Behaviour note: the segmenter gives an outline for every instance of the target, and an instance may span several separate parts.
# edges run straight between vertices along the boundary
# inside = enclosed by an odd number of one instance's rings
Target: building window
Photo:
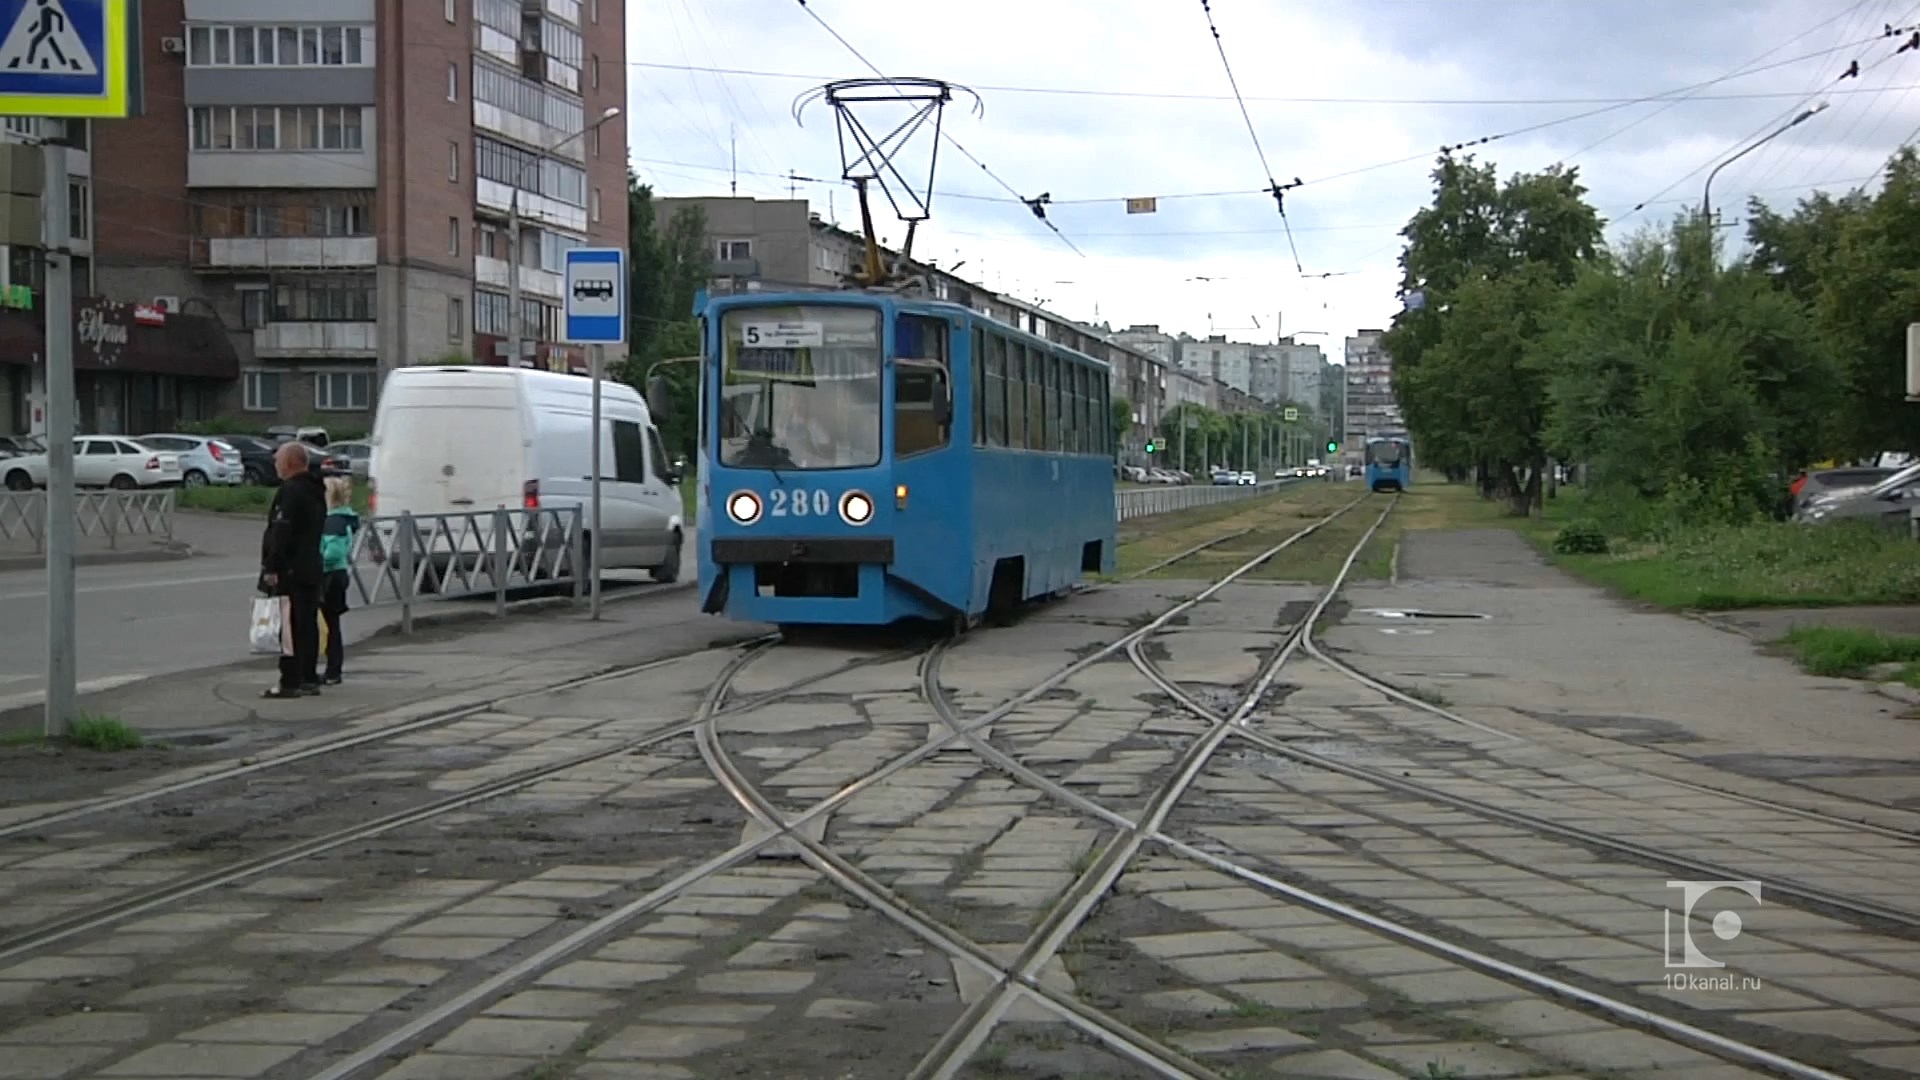
[[[547,87],[524,77],[514,69],[483,60],[473,63],[473,101],[494,105],[518,116],[544,124],[562,135],[577,132],[585,126],[584,107],[578,96]],[[517,9],[514,13],[515,27],[519,26]]]
[[[244,26],[210,25],[191,26],[188,31],[188,65],[192,67],[234,67],[369,66],[373,64],[371,26],[312,25],[298,26],[249,24]],[[449,22],[452,18],[452,0],[448,0]]]
[[[248,107],[213,106],[193,108],[190,112],[191,145],[195,151],[361,151],[364,147],[363,106],[306,106]]]
[[[243,376],[243,408],[248,411],[269,412],[278,411],[280,404],[282,373],[273,371],[246,371]]]
[[[373,320],[375,308],[375,285],[371,278],[356,277],[337,279],[318,278],[276,284],[272,291],[271,320],[276,323],[322,321],[365,322]]]
[[[241,320],[243,329],[254,329],[266,326],[269,321],[269,291],[265,288],[244,289],[240,292],[241,310]]]
[[[592,221],[599,222],[602,216],[602,206],[601,189],[595,187],[592,192],[590,212]]]
[[[371,235],[369,207],[351,204],[306,208],[307,235],[330,237],[361,237]],[[296,213],[301,208],[293,208]]]
[[[89,226],[88,204],[89,186],[86,180],[70,180],[68,186],[69,238],[83,240],[89,237]]]
[[[745,260],[752,258],[752,248],[750,240],[720,240],[717,246],[717,258],[721,261]]]
[[[445,0],[444,12],[445,20],[451,24],[457,21],[457,0]]]
[[[600,4],[599,0],[590,0],[590,18],[593,23],[598,24],[600,20]]]
[[[320,372],[315,377],[315,409],[322,411],[362,411],[369,408],[372,378],[369,372],[353,371],[349,372]]]
[[[465,325],[464,302],[462,298],[449,296],[447,310],[447,330],[449,341],[457,343],[464,341],[465,337]]]
[[[588,206],[586,173],[578,167],[555,159],[541,157],[531,152],[482,135],[475,139],[475,177],[515,187],[578,207]]]
[[[595,89],[600,88],[600,59],[597,54],[590,58],[590,72],[591,86]]]
[[[602,133],[603,129],[600,127],[595,127],[590,130],[591,151],[593,156],[597,159],[602,157]]]
[[[450,182],[457,182],[459,178],[459,145],[457,141],[450,141],[449,148],[449,163],[448,177]]]
[[[461,222],[458,216],[449,217],[448,249],[450,255],[456,256],[460,255],[460,244]]]

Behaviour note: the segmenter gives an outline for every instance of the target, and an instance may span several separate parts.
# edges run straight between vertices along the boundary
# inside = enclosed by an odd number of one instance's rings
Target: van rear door
[[[384,516],[407,511],[414,514],[459,513],[521,507],[525,479],[523,418],[516,381],[476,372],[471,379],[445,372],[434,381],[407,379],[405,385],[391,385],[383,400],[372,471],[378,487],[379,510]]]

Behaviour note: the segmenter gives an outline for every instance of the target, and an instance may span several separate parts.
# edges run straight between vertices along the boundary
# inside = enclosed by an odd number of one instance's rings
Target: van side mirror
[[[646,397],[650,412],[656,417],[656,423],[660,422],[658,418],[670,413],[672,405],[672,393],[670,384],[664,374],[655,374],[647,380]]]

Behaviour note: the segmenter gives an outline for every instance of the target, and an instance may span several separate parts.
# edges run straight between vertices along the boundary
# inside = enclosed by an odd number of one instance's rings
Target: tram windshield
[[[882,326],[879,309],[839,306],[791,306],[733,309],[724,316],[722,327],[723,370],[718,435],[720,462],[731,467],[809,470],[873,466],[880,462]]]
[[[1402,456],[1402,444],[1395,440],[1382,440],[1377,442],[1371,442],[1366,445],[1366,458],[1369,464],[1398,465]]]

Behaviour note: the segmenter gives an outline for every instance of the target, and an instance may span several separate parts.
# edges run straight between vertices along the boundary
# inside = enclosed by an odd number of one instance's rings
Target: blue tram
[[[741,620],[790,625],[884,625],[910,618],[937,620],[959,628],[1032,599],[1064,592],[1085,574],[1113,570],[1116,525],[1108,364],[952,304],[880,292],[750,292],[705,299],[698,509],[699,587],[703,611]]]
[[[1408,490],[1411,486],[1413,463],[1412,444],[1409,436],[1401,433],[1367,437],[1365,444],[1365,476],[1368,489],[1374,492]]]

